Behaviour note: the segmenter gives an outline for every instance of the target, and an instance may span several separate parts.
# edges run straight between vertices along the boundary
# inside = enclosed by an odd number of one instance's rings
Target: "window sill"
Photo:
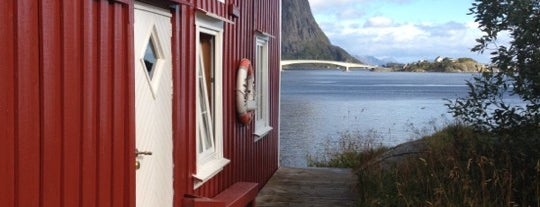
[[[219,159],[215,159],[208,162],[203,165],[197,167],[197,174],[194,174],[193,177],[195,179],[195,183],[194,187],[195,189],[201,186],[206,182],[223,170],[223,169],[226,165],[230,163],[230,160],[223,158],[217,158]]]
[[[272,131],[273,128],[269,126],[266,126],[262,127],[257,127],[255,132],[254,133],[255,137],[256,135],[256,140],[254,141],[257,141],[263,138],[271,131]]]

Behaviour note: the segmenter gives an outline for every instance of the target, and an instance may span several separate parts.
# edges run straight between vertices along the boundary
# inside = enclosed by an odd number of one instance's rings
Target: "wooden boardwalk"
[[[285,168],[283,167],[278,169],[274,175],[259,193],[256,199],[256,205],[260,207],[284,207],[288,206],[303,207],[344,207],[355,206],[355,194],[354,190],[356,183],[356,178],[350,169],[322,168]]]

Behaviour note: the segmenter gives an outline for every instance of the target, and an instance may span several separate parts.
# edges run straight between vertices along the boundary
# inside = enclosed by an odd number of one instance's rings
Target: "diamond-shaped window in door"
[[[155,27],[153,26],[146,40],[138,51],[143,52],[139,59],[140,61],[141,69],[144,71],[149,88],[152,92],[153,97],[156,98],[158,90],[160,83],[161,76],[163,76],[162,72],[164,71],[164,68],[168,60],[166,55],[163,51],[161,39]]]
[[[156,48],[154,45],[154,41],[152,36],[151,36],[148,42],[144,55],[143,59],[145,68],[145,70],[147,73],[149,78],[152,79],[156,69],[156,64],[159,58],[158,54],[156,52]]]

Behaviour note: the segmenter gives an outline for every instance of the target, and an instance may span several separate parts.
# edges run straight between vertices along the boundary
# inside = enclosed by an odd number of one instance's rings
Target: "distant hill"
[[[446,58],[441,58],[432,62],[426,61],[420,61],[413,63],[408,64],[403,67],[400,71],[415,72],[481,72],[486,71],[486,66],[470,58],[460,58],[456,59]]]
[[[390,63],[398,63],[398,61],[392,58],[388,58],[380,59],[373,56],[362,56],[356,55],[355,57],[362,62],[369,65],[383,66]]]
[[[331,60],[361,63],[361,62],[340,47],[332,45],[327,37],[317,24],[312,14],[308,0],[283,0],[282,11],[282,59],[286,60],[291,59],[304,59]]]

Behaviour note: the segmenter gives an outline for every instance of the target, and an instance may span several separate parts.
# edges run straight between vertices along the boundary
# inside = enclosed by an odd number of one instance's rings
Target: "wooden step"
[[[281,167],[274,175],[259,193],[256,199],[257,206],[262,207],[293,206],[300,207],[307,206],[316,207],[339,206],[355,206],[355,195],[356,177],[351,169],[327,168],[289,168]]]
[[[258,189],[258,183],[242,182],[237,182],[216,196],[212,198],[200,197],[192,196],[188,196],[184,198],[184,206],[187,207],[255,207],[255,199],[257,195]]]

